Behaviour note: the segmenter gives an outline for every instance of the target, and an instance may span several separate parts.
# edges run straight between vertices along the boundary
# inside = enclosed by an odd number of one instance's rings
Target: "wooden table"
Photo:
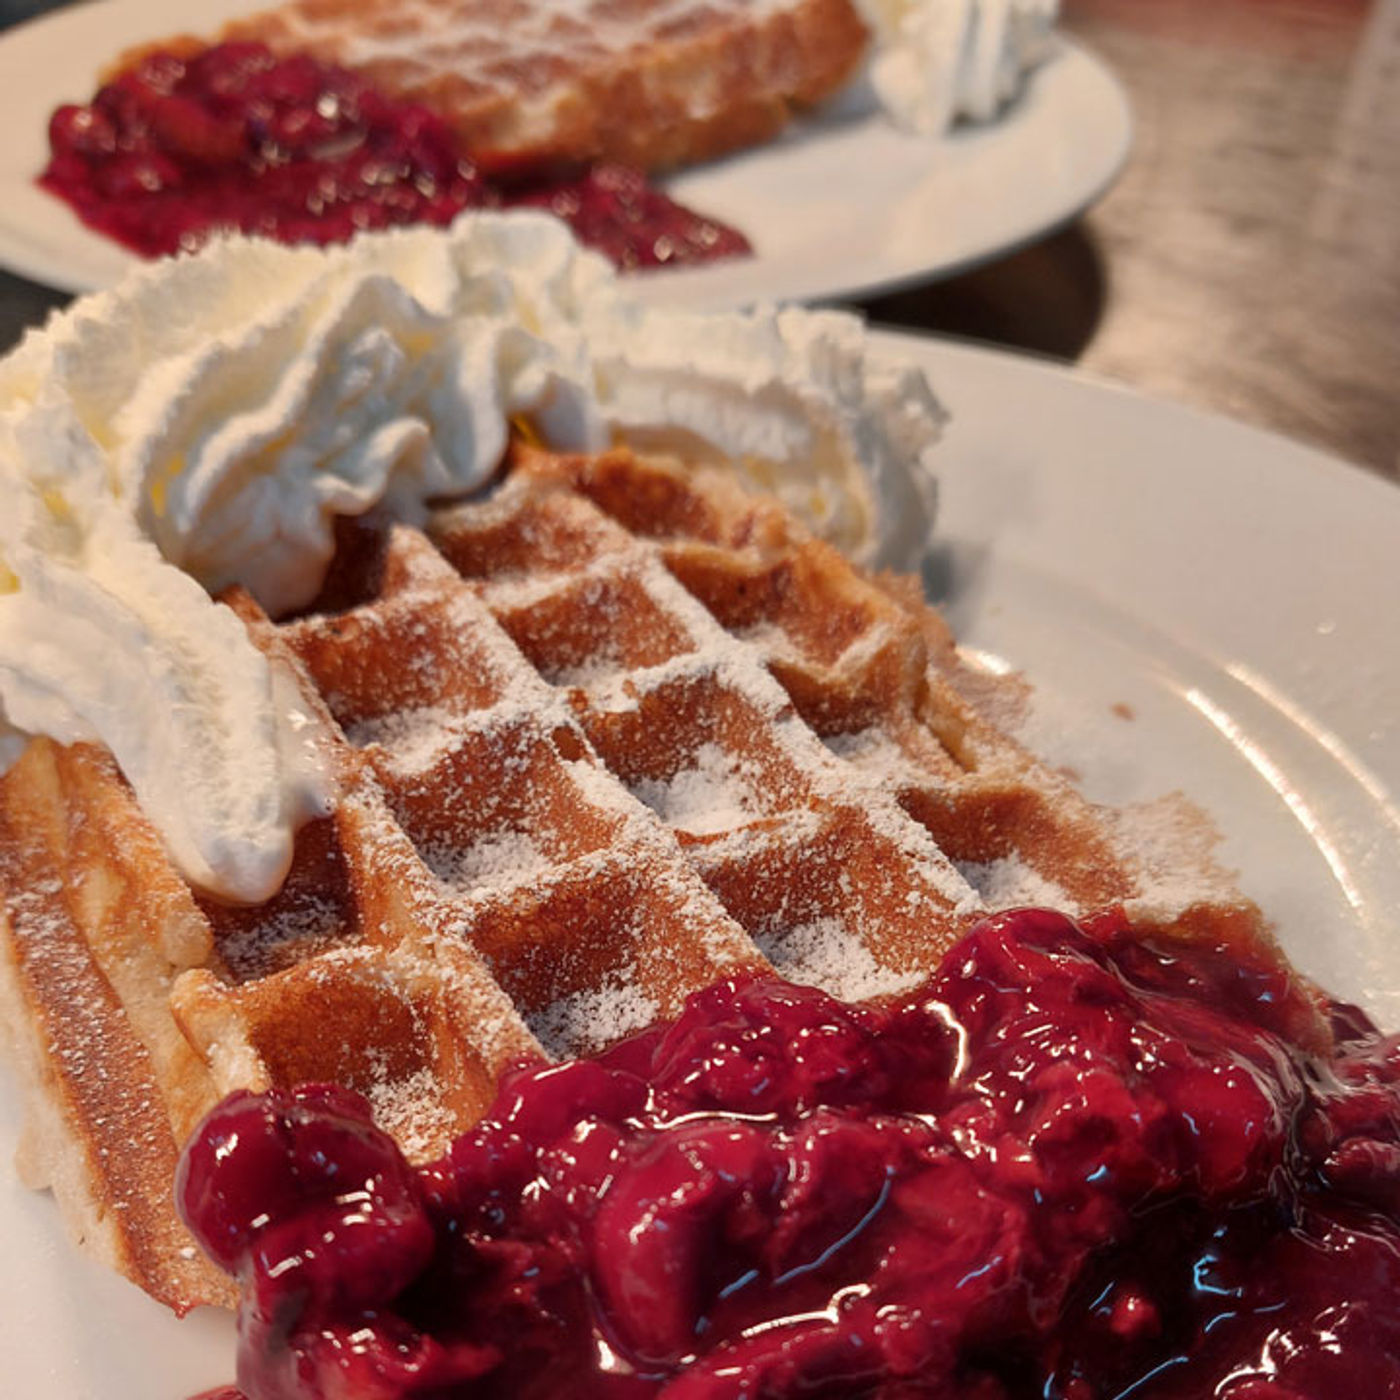
[[[1134,154],[1120,182],[1094,210],[1073,225],[1014,255],[954,279],[860,303],[877,320],[970,337],[1059,357],[1142,389],[1302,438],[1400,480],[1400,0],[1064,0],[1064,28],[1110,61],[1130,92],[1138,124]],[[0,273],[0,350],[64,298]]]
[[[1131,94],[1137,125],[1134,153],[1120,182],[1096,208],[1069,228],[1017,254],[945,283],[866,301],[863,308],[876,319],[985,339],[1062,358],[1162,397],[1217,411],[1311,442],[1400,480],[1400,0],[1064,0],[1064,28],[1109,61]]]

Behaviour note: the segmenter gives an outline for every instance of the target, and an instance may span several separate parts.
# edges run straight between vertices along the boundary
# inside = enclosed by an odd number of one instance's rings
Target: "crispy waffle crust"
[[[1122,902],[1148,932],[1256,943],[1260,916],[1209,863],[1210,832],[1181,802],[1132,815],[1094,809],[1004,733],[998,718],[1021,699],[1019,684],[970,671],[912,584],[863,575],[767,501],[744,495],[730,479],[628,454],[560,458],[519,447],[504,482],[490,497],[438,513],[425,532],[373,520],[347,524],[321,598],[304,614],[274,624],[243,594],[228,599],[274,664],[292,667],[336,757],[341,793],[333,814],[301,829],[291,874],[273,901],[252,909],[216,904],[183,884],[106,753],[37,739],[0,784],[0,961],[18,1058],[33,1092],[27,1178],[53,1186],[83,1240],[172,1307],[227,1300],[227,1284],[196,1257],[173,1213],[171,1183],[178,1147],[204,1110],[232,1089],[330,1079],[361,1090],[413,1160],[427,1160],[484,1111],[501,1070],[518,1059],[586,1052],[678,1009],[687,993],[742,969],[767,967],[855,998],[883,995],[916,983],[971,921],[992,908],[1040,902],[1079,912]]]
[[[824,101],[847,83],[867,52],[868,33],[851,0],[550,0],[294,0],[224,26],[220,40],[264,42],[279,57],[308,53],[321,61],[357,70],[383,93],[430,107],[453,126],[473,160],[490,171],[611,159],[656,172],[768,141],[799,111]],[[154,48],[191,50],[201,42],[185,36],[125,54],[116,67],[126,67]]]

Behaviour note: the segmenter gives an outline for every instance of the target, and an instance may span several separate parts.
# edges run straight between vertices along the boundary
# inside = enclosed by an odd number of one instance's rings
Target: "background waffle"
[[[869,35],[851,0],[506,0],[294,0],[227,25],[218,38],[263,42],[281,58],[299,53],[359,71],[383,93],[428,106],[453,126],[473,160],[490,171],[610,159],[653,171],[703,160],[766,141],[782,129],[795,111],[820,103],[846,85],[865,55]],[[118,66],[125,67],[153,47],[187,49],[197,42],[184,37],[124,55]]]
[[[177,1307],[228,1296],[227,1283],[199,1260],[172,1213],[170,1183],[179,1144],[204,1110],[230,1089],[330,1078],[361,1090],[413,1160],[427,1159],[484,1110],[502,1068],[521,1057],[585,1052],[678,1009],[686,994],[726,974],[767,965],[854,998],[892,992],[917,982],[972,920],[992,908],[1047,902],[1073,913],[1121,901],[1148,927],[1220,937],[1258,933],[1258,916],[1209,865],[1204,825],[1179,802],[1131,818],[1094,808],[1005,734],[997,715],[1021,696],[1017,683],[971,672],[911,584],[870,578],[727,477],[617,453],[563,458],[517,447],[507,479],[490,497],[438,513],[424,533],[392,522],[346,522],[323,594],[304,615],[273,623],[243,594],[230,599],[264,652],[296,673],[333,752],[342,791],[333,815],[304,826],[282,892],[255,909],[217,905],[182,883],[105,752],[37,739],[0,783],[1,979],[34,1096],[28,1177],[53,1185],[83,1238],[156,1296]]]

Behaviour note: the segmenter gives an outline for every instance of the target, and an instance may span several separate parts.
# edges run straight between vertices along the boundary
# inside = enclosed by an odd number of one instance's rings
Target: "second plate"
[[[1073,217],[1106,190],[1126,159],[1131,139],[1130,109],[1118,83],[1096,58],[1063,39],[1051,58],[1032,75],[1025,92],[995,123],[962,127],[936,140],[896,131],[880,114],[843,115],[836,111],[802,122],[769,146],[678,175],[668,186],[676,198],[744,230],[755,247],[755,256],[702,268],[646,276],[648,295],[691,305],[735,305],[762,299],[827,299],[952,273],[1018,245]],[[189,29],[187,0],[102,0],[66,9],[0,35],[0,64],[8,78],[0,93],[0,126],[9,138],[0,152],[0,266],[64,291],[84,291],[110,285],[135,263],[135,256],[83,226],[66,205],[33,183],[47,160],[47,121],[55,106],[91,97],[100,71],[129,46]],[[210,0],[198,23],[211,32],[224,17],[255,7],[255,0]]]

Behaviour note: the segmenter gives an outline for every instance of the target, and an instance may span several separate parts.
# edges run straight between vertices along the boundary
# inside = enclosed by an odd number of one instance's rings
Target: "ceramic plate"
[[[761,298],[827,298],[949,273],[1022,243],[1073,217],[1105,191],[1130,149],[1131,121],[1124,93],[1102,64],[1080,48],[1063,41],[1052,58],[1035,73],[1023,97],[995,123],[961,128],[944,139],[921,138],[898,132],[856,96],[763,149],[688,172],[670,183],[674,196],[747,232],[757,255],[705,268],[650,276],[657,295],[695,305],[737,304]],[[91,98],[99,71],[132,44],[197,28],[208,33],[229,15],[261,7],[252,0],[207,0],[194,18],[187,0],[92,0],[0,34],[0,131],[0,266],[59,289],[79,292],[111,284],[136,260],[125,249],[86,229],[63,203],[33,184],[47,160],[47,123],[56,105]]]
[[[1400,1025],[1400,749],[1400,647],[1395,646],[1394,603],[1400,596],[1400,490],[1320,453],[1221,419],[1166,406],[1037,362],[915,338],[877,335],[878,351],[922,364],[956,416],[940,451],[941,519],[925,565],[929,591],[946,606],[960,636],[990,664],[1024,668],[1037,684],[1032,739],[1047,757],[1075,768],[1093,796],[1120,803],[1181,788],[1214,815],[1224,835],[1224,854],[1276,924],[1289,952],[1306,971],[1394,1026]],[[51,1199],[26,1192],[0,1165],[0,1351],[7,1369],[6,1393],[42,1400],[179,1400],[231,1377],[233,1342],[229,1318],[204,1312],[181,1322],[68,1246]],[[18,1132],[10,1080],[0,1078],[0,1161],[7,1161]]]

